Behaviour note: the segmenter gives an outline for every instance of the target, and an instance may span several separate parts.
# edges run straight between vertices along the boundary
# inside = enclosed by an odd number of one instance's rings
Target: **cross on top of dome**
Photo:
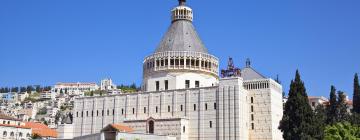
[[[185,5],[186,1],[187,0],[177,0],[179,1],[179,5]]]

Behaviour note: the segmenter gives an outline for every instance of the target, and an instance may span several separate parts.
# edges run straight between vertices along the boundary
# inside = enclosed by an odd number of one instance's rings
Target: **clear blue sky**
[[[0,0],[0,86],[18,86],[31,84],[52,85],[58,82],[98,82],[105,77],[110,77],[117,83],[129,84],[133,82],[141,84],[143,58],[153,52],[170,23],[170,10],[178,4],[176,0],[76,0]],[[266,76],[273,77],[279,74],[287,93],[290,81],[294,76],[295,70],[299,69],[310,95],[321,95],[328,96],[331,83],[339,89],[352,94],[352,82],[355,71],[360,73],[360,0],[220,0],[188,0],[188,4],[194,9],[194,24],[203,41],[211,53],[220,58],[222,68],[226,67],[227,57],[232,56],[238,66],[244,67],[246,58],[251,58],[253,67]]]

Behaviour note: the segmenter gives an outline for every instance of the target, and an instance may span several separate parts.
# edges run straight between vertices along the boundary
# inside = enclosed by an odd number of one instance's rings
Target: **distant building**
[[[15,93],[2,93],[1,96],[2,94],[2,99],[5,101],[14,101],[15,97],[15,95],[14,97]]]
[[[99,89],[98,85],[95,83],[83,83],[77,82],[79,83],[58,83],[55,85],[53,90],[58,93],[60,93],[72,95],[81,95],[85,93],[85,92],[94,91]]]
[[[112,79],[109,78],[101,80],[101,84],[100,89],[103,90],[112,90],[116,89],[116,85],[112,82]]]
[[[40,99],[55,99],[56,97],[56,93],[54,92],[47,91],[45,92],[40,93]]]
[[[319,105],[323,105],[327,103],[328,102],[330,101],[325,97],[321,96],[309,96],[308,98],[310,106],[311,106],[313,110]]]
[[[22,122],[22,120],[10,117],[6,115],[0,113],[0,139],[5,140],[26,140],[30,138],[31,138],[32,133],[32,129],[26,126],[24,122]]]

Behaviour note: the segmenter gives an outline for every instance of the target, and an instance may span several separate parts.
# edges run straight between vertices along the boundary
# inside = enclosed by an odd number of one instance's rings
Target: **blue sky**
[[[170,10],[177,5],[177,0],[154,0],[148,1],[138,0],[32,0],[0,0],[0,86],[18,86],[31,84],[52,85],[58,82],[97,82],[106,77],[110,77],[118,84],[141,83],[143,58],[153,52],[170,24]],[[243,67],[247,58],[252,59],[252,66],[260,72],[269,77],[275,77],[278,73],[287,93],[290,81],[294,76],[295,70],[299,69],[310,95],[319,95],[328,96],[330,85],[334,85],[340,90],[352,94],[352,81],[355,72],[360,72],[360,0],[232,0],[210,1],[188,0],[188,4],[194,9],[194,24],[204,43],[211,53],[220,58],[221,62],[221,68],[225,68],[228,56],[232,56],[238,66]]]

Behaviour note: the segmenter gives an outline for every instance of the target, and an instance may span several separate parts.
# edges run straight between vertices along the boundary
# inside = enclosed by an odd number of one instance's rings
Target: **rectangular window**
[[[185,88],[190,88],[190,80],[185,80]]]
[[[159,91],[160,90],[160,86],[159,81],[156,81],[156,91]]]
[[[180,108],[181,111],[183,111],[183,105],[181,105]]]
[[[113,115],[115,115],[115,110],[113,108]]]
[[[136,109],[132,108],[133,114],[135,114],[135,110]]]
[[[217,104],[215,102],[214,104],[214,108],[216,111],[217,107]]]
[[[99,116],[99,111],[97,109],[97,116]]]
[[[251,108],[251,112],[254,112],[254,109],[252,105]]]
[[[212,121],[209,122],[210,128],[212,128]]]
[[[253,97],[251,97],[251,103],[255,102],[253,101]]]
[[[196,111],[196,104],[194,104],[193,107],[194,111]]]
[[[124,115],[124,109],[122,109],[122,115]]]
[[[109,116],[109,110],[107,110],[107,116]]]
[[[76,117],[79,117],[78,112],[76,112]]]
[[[165,90],[168,90],[168,80],[165,80]]]
[[[86,117],[88,117],[88,111],[86,111]]]
[[[254,114],[251,114],[251,120],[254,121]]]
[[[205,103],[205,110],[207,110],[207,103]]]
[[[104,116],[104,110],[102,110],[102,116]]]
[[[195,88],[199,88],[200,86],[200,82],[199,81],[195,81]]]
[[[92,111],[91,115],[93,118],[94,115],[94,111]]]
[[[156,113],[158,113],[158,107],[156,105]]]
[[[171,108],[170,110],[170,106],[168,106],[168,112],[170,112]]]
[[[146,113],[146,107],[144,107],[144,113]]]
[[[254,123],[251,123],[251,129],[254,130]]]

